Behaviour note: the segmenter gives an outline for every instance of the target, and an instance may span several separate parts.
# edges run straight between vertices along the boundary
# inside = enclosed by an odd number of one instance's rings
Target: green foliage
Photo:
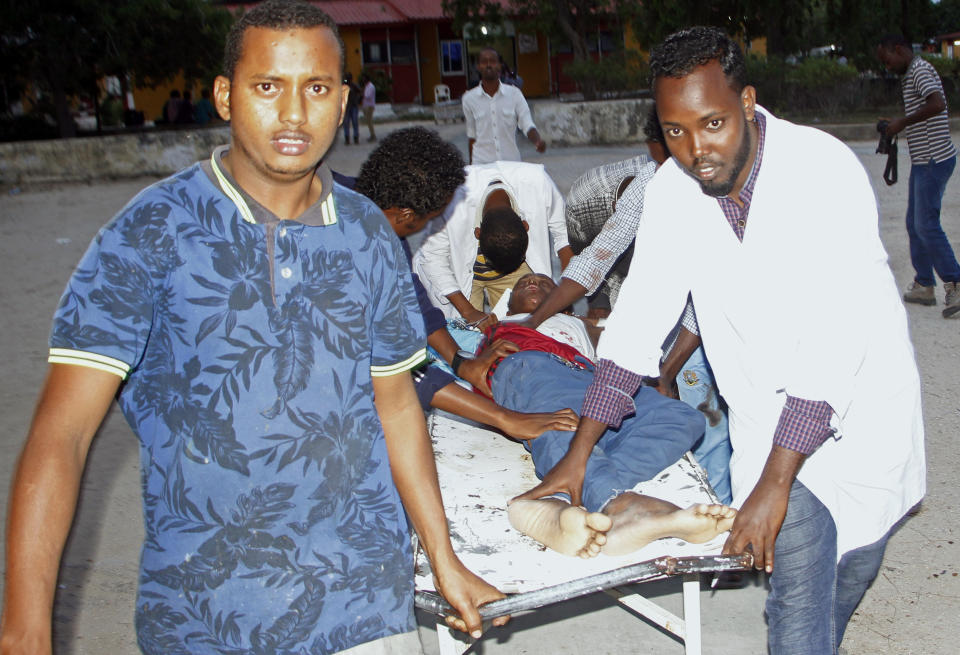
[[[747,64],[747,78],[757,90],[758,102],[777,113],[785,114],[812,113],[824,118],[835,117],[859,107],[861,103],[861,81],[855,68],[825,57],[810,57],[796,64],[791,64],[778,57],[754,57],[749,58]]]
[[[623,51],[612,55],[608,55],[598,61],[590,60],[573,61],[564,67],[564,73],[572,78],[581,86],[587,81],[594,84],[597,93],[625,92],[649,89],[649,68],[645,59],[635,51]]]
[[[941,34],[952,33],[960,31],[960,0],[940,0],[931,7],[927,28],[926,35],[930,36]]]
[[[786,82],[798,88],[816,92],[827,92],[831,89],[856,79],[857,71],[853,66],[841,63],[828,57],[809,57],[795,65],[786,68]]]
[[[946,98],[949,106],[956,106],[960,101],[960,60],[956,59],[949,59],[939,55],[926,54],[922,57],[934,66],[942,81]]]
[[[213,6],[205,0],[130,0],[117,4],[113,21],[104,21],[104,31],[102,68],[108,73],[118,74],[125,72],[133,74],[136,86],[155,86],[170,81],[181,71],[188,83],[198,81],[209,87],[221,68],[226,34],[233,22],[233,16],[224,9]]]
[[[118,126],[122,124],[123,106],[118,96],[112,95],[105,99],[100,108],[102,124],[106,126]]]
[[[960,68],[960,60],[954,59],[948,59],[939,55],[925,54],[921,57],[931,64],[936,70],[942,79],[946,79],[950,77],[956,77]]]
[[[714,2],[704,2],[700,0],[675,0],[671,2],[651,2],[635,3],[630,14],[632,28],[640,44],[646,48],[651,48],[660,42],[668,35],[682,28],[698,25],[704,25],[720,27],[732,35],[741,35],[751,38],[756,35],[757,21],[755,17],[758,0],[718,0]]]

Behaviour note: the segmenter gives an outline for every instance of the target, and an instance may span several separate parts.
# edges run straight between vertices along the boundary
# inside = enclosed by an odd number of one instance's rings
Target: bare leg
[[[692,543],[702,543],[725,531],[729,530],[737,513],[735,509],[724,505],[698,504],[685,509],[663,500],[630,492],[626,492],[609,502],[604,511],[612,520],[612,527],[607,533],[607,542],[603,549],[604,554],[616,556],[630,553],[657,539],[665,537],[676,537]]]
[[[603,513],[590,512],[555,498],[536,500],[515,500],[508,506],[508,515],[512,526],[521,532],[539,541],[548,547],[563,554],[585,558],[593,557],[598,554],[607,540],[605,533],[611,526],[611,518]]]

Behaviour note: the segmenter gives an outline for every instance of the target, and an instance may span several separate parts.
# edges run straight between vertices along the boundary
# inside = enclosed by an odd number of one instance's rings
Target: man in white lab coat
[[[643,375],[657,375],[662,341],[692,293],[704,347],[729,410],[733,504],[740,508],[724,552],[753,551],[756,566],[771,574],[767,613],[771,653],[836,653],[847,622],[878,570],[892,526],[925,494],[925,474],[919,380],[904,313],[878,232],[876,200],[865,171],[849,148],[823,132],[779,120],[757,105],[754,87],[746,85],[742,52],[724,33],[711,28],[694,28],[671,35],[650,56],[657,109],[671,157],[649,184],[632,267],[598,348],[599,368],[584,403],[580,425],[566,456],[526,498],[565,490],[579,503],[584,466],[596,436],[632,411],[629,397]],[[666,277],[646,272],[670,270]]]

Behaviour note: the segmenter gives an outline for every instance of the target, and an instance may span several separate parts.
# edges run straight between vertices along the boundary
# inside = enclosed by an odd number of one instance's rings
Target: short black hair
[[[484,256],[486,263],[494,270],[504,275],[512,273],[518,269],[525,260],[528,243],[528,234],[520,216],[512,209],[503,207],[485,211],[480,227],[479,250]]]
[[[649,108],[643,129],[647,141],[665,144],[665,139],[658,116],[655,103],[652,103]]]
[[[670,35],[652,51],[650,58],[651,79],[653,84],[661,77],[681,78],[687,76],[696,68],[717,59],[731,87],[738,93],[747,85],[745,60],[740,47],[724,32],[718,28],[699,26],[678,31]]]
[[[266,0],[241,16],[232,26],[226,38],[223,65],[223,75],[232,80],[235,68],[241,57],[244,34],[247,29],[255,27],[277,30],[283,30],[295,28],[304,29],[319,27],[326,27],[331,30],[337,40],[341,73],[344,65],[344,45],[337,26],[331,17],[316,6],[301,0]]]
[[[410,209],[420,216],[443,208],[457,188],[465,182],[464,160],[458,148],[440,137],[437,132],[421,127],[411,127],[394,131],[385,137],[362,165],[356,181],[355,190],[371,199],[381,209],[391,208]]]
[[[896,33],[892,33],[883,36],[877,44],[884,49],[892,51],[898,46],[904,47],[912,52],[912,45],[902,34]]]

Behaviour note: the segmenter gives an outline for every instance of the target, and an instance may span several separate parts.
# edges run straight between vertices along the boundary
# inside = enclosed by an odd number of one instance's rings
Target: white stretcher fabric
[[[663,556],[719,555],[727,535],[723,533],[705,544],[691,544],[678,539],[661,539],[627,556],[611,557],[603,555],[587,560],[567,556],[551,551],[510,527],[506,512],[507,500],[538,484],[530,456],[522,445],[491,431],[434,414],[429,425],[437,463],[438,474],[454,549],[466,566],[505,593],[527,592]],[[636,491],[670,501],[683,508],[698,503],[717,502],[703,472],[688,455],[666,469],[652,480],[637,485]],[[435,590],[426,556],[418,550],[415,582],[417,590]]]

